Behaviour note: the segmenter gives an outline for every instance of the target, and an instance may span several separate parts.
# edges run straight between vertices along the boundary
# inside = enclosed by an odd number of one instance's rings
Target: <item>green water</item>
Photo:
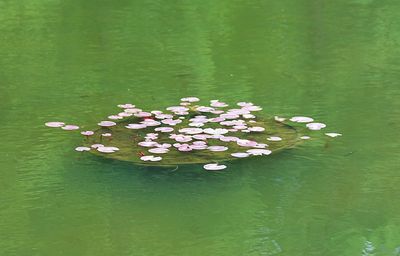
[[[400,159],[399,133],[400,125],[400,1],[372,0],[220,1],[36,0],[0,0],[0,133],[2,137],[0,151],[0,256],[81,255],[317,255],[400,255]],[[266,113],[285,116],[302,115],[310,116],[327,124],[326,131],[341,132],[345,136],[331,141],[320,137],[277,155],[231,163],[225,173],[204,172],[201,166],[182,167],[177,171],[140,167],[124,163],[104,161],[77,153],[72,149],[80,144],[81,138],[77,133],[45,128],[43,122],[59,120],[88,128],[116,110],[115,104],[131,102],[145,109],[159,109],[178,102],[183,96],[197,96],[205,100],[218,98],[231,104],[238,101],[251,101],[262,106]]]

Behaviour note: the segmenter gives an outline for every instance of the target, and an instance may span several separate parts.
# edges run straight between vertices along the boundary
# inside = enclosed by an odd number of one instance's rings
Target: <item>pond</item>
[[[261,255],[400,255],[400,170],[400,98],[400,2],[382,0],[284,1],[186,1],[24,0],[14,1],[2,0],[0,4],[0,132],[3,136],[0,152],[0,255]],[[206,172],[201,165],[182,166],[178,169],[138,166],[128,162],[111,161],[83,155],[73,150],[83,142],[81,136],[45,128],[44,122],[59,120],[88,127],[107,117],[118,104],[129,102],[150,110],[173,105],[189,95],[206,100],[219,99],[231,104],[240,101],[254,102],[268,114],[289,117],[299,115],[310,116],[327,124],[330,131],[344,134],[333,142],[327,138],[314,139],[278,154],[236,161],[220,172]]]

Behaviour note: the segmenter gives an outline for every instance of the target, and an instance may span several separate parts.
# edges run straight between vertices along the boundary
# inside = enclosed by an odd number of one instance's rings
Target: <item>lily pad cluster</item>
[[[267,118],[255,115],[263,109],[250,102],[240,102],[230,108],[227,103],[212,99],[207,105],[199,105],[200,98],[194,97],[182,98],[178,105],[167,107],[165,111],[155,110],[147,112],[130,103],[118,105],[120,111],[99,122],[98,128],[80,132],[85,138],[82,144],[74,149],[80,152],[90,152],[104,157],[146,165],[157,166],[175,166],[183,164],[204,164],[204,170],[221,170],[226,168],[226,164],[219,164],[229,160],[259,156],[267,156],[283,149],[295,146],[299,141],[310,139],[310,136],[302,135],[289,123],[304,123],[306,128],[313,131],[324,129],[326,125],[315,121],[312,117],[296,116],[288,119],[281,117]],[[79,130],[79,126],[62,122],[46,122],[46,126],[70,131]],[[334,137],[341,136],[341,134],[330,132],[326,136]]]

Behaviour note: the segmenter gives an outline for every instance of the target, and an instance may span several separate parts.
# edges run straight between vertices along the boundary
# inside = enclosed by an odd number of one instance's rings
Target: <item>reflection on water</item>
[[[21,0],[0,2],[0,33],[0,132],[3,136],[0,163],[0,255],[397,255],[400,243],[397,199],[400,195],[398,170],[400,149],[398,145],[400,107],[398,83],[400,76],[399,59],[400,22],[397,18],[400,4],[392,1],[336,1],[332,3],[306,0],[297,2],[199,1],[168,3],[157,1],[142,3],[134,2]],[[139,167],[90,157],[70,150],[80,143],[80,137],[42,127],[47,120],[64,120],[69,123],[92,124],[108,115],[113,105],[130,101],[151,110],[174,104],[182,97],[193,95],[206,99],[219,98],[231,103],[241,100],[256,102],[270,114],[311,116],[328,124],[327,131],[344,133],[333,143],[323,137],[310,140],[296,148],[268,158],[236,161],[225,173],[205,173],[200,166],[181,167],[177,170]]]

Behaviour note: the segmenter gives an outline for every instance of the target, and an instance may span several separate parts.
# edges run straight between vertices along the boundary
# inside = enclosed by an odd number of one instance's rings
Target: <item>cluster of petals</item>
[[[232,145],[236,144],[241,147],[243,152],[229,152],[232,157],[239,158],[245,158],[251,156],[268,155],[272,153],[267,144],[255,141],[252,132],[264,132],[266,129],[260,125],[254,112],[261,111],[263,107],[257,106],[250,102],[238,102],[234,108],[228,109],[229,104],[216,100],[211,100],[209,105],[204,106],[192,104],[201,100],[196,97],[184,97],[178,105],[167,107],[165,112],[158,110],[146,112],[132,104],[128,103],[118,105],[121,112],[117,114],[108,116],[107,121],[100,121],[98,125],[105,128],[98,130],[100,137],[112,137],[110,130],[104,129],[118,125],[113,121],[136,116],[137,123],[124,124],[127,129],[135,130],[148,128],[145,132],[153,130],[144,136],[144,141],[139,142],[138,146],[147,148],[148,152],[154,154],[165,154],[173,150],[184,152],[203,150],[214,152],[229,151],[228,146],[216,145],[219,141],[227,145]],[[320,130],[326,127],[325,123],[314,122],[314,118],[303,116],[292,116],[289,121],[300,123],[304,123],[309,130]],[[76,147],[75,150],[81,152],[93,150],[103,153],[115,153],[120,148],[98,144],[94,144],[89,147],[85,146]],[[65,130],[78,130],[79,126],[54,121],[44,123],[48,127],[58,127]],[[216,163],[210,163],[203,166],[207,170],[223,170],[227,166]],[[161,161],[162,157],[150,155],[143,155],[139,158],[143,161]],[[169,138],[175,141],[172,145],[168,143],[162,143],[164,136],[159,139],[158,133],[166,133]],[[278,136],[269,136],[265,141],[271,141],[273,145],[283,139]],[[96,133],[89,130],[80,133],[87,137],[85,141],[90,141],[88,137]],[[329,132],[325,136],[334,137],[343,136],[339,133]],[[287,118],[275,116],[274,120],[278,122],[284,122]],[[186,126],[177,128],[170,127],[181,123],[186,120]],[[230,134],[237,133],[248,139],[243,139]],[[299,139],[308,140],[311,136],[303,135]],[[103,141],[112,142],[111,138]],[[143,135],[139,132],[138,137]]]

